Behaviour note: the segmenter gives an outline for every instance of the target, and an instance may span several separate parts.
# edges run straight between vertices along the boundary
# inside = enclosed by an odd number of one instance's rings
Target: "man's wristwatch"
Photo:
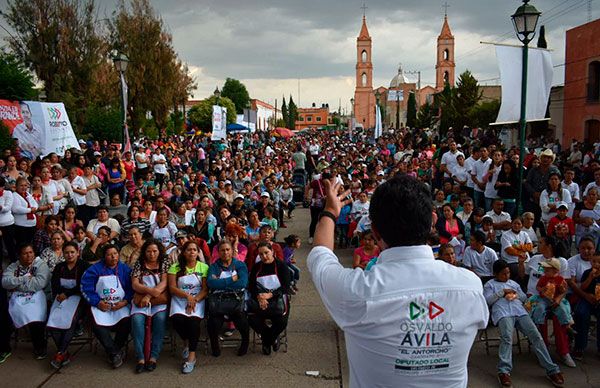
[[[335,224],[337,221],[338,216],[337,218],[333,213],[324,210],[320,213],[319,220],[324,217],[327,217],[331,219]]]

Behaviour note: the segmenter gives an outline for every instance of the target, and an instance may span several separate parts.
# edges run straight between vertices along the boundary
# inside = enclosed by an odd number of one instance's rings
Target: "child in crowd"
[[[489,216],[485,215],[482,220],[482,230],[486,237],[485,245],[497,252],[500,252],[501,246],[499,242],[495,231],[493,225],[493,219]]]
[[[547,234],[550,236],[554,235],[557,224],[565,224],[569,230],[569,234],[571,238],[575,235],[575,225],[573,219],[568,216],[569,206],[564,202],[560,202],[557,207],[557,215],[551,218],[548,225]]]
[[[439,258],[437,259],[444,261],[449,264],[455,266],[461,267],[462,265],[461,263],[456,260],[456,254],[453,246],[449,244],[442,244],[439,249]]]
[[[369,230],[361,234],[361,246],[354,250],[353,261],[353,268],[360,268],[364,270],[367,265],[371,259],[378,256],[380,252],[379,248],[376,244],[375,239],[371,231]]]
[[[600,301],[600,256],[594,256],[592,259],[591,268],[582,273],[582,277],[581,290],[586,293],[586,297],[580,299],[574,313],[576,320],[577,335],[575,341],[575,346],[572,353],[574,358],[579,359],[583,359],[583,353],[587,346],[591,317],[593,315],[600,321],[600,304],[597,303]],[[596,324],[596,337],[600,339],[600,325]],[[597,345],[597,351],[600,351],[600,346]]]
[[[290,270],[292,274],[292,280],[291,285],[293,290],[297,292],[298,291],[297,282],[299,281],[300,273],[300,269],[296,265],[295,254],[295,250],[300,248],[301,244],[300,237],[294,234],[291,234],[284,238],[284,244],[283,251],[284,261]]]
[[[566,326],[567,332],[574,334],[572,327],[574,322],[571,316],[570,308],[568,303],[562,303],[567,292],[567,284],[564,278],[559,275],[561,264],[557,258],[553,258],[548,261],[543,261],[539,264],[544,268],[544,275],[540,277],[537,283],[536,288],[539,294],[532,297],[531,302],[532,307],[531,316],[535,324],[540,325],[544,324],[546,320],[548,311],[551,311],[557,318],[560,324]]]
[[[276,218],[274,218],[274,207],[270,205],[267,205],[264,211],[264,218],[262,219],[262,223],[268,225],[270,225],[274,233],[276,234],[278,230],[278,222]]]
[[[346,204],[341,208],[340,214],[336,223],[336,231],[338,235],[338,248],[346,248],[349,244],[349,236],[348,238],[350,219],[350,215],[352,207],[351,204]]]
[[[74,239],[79,249],[79,250],[80,255],[83,251],[83,250],[90,240],[89,239],[86,235],[85,229],[81,226],[76,226],[73,233],[74,233]]]

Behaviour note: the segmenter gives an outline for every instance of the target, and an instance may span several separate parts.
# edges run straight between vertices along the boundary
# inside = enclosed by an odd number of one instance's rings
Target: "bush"
[[[109,107],[104,107],[92,106],[86,110],[85,117],[84,133],[88,134],[96,140],[105,140],[112,142],[120,143],[122,140],[122,118],[120,109]]]

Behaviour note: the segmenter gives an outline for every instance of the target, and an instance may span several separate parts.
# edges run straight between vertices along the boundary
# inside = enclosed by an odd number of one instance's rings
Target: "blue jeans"
[[[474,190],[474,205],[477,209],[477,207],[485,208],[485,201],[484,192],[480,192],[476,190]]]
[[[570,311],[570,306],[568,302],[565,298],[562,299],[560,304],[557,307],[553,308],[550,300],[544,297],[536,297],[536,303],[531,312],[531,317],[535,324],[538,325],[544,324],[546,321],[548,311],[552,311],[553,314],[557,317],[558,321],[561,325],[565,325],[573,323]]]
[[[491,210],[492,210],[492,206],[493,204],[494,198],[491,198],[485,197],[485,211],[487,212]]]
[[[528,314],[518,317],[511,316],[502,318],[498,323],[498,327],[500,334],[498,373],[510,373],[512,369],[512,360],[513,332],[515,328],[528,337],[540,364],[545,370],[547,375],[554,374],[560,372],[559,366],[552,361],[542,337]]]
[[[168,308],[167,310],[157,313],[152,318],[152,337],[150,359],[158,360],[160,354],[162,349],[168,311]],[[137,362],[138,361],[144,360],[144,347],[146,315],[142,314],[135,314],[131,316],[132,328],[132,334]]]
[[[511,218],[514,218],[516,214],[517,211],[516,206],[516,202],[513,200],[508,200],[510,201],[504,200],[504,206],[503,210],[511,215]]]
[[[574,310],[575,326],[577,333],[575,337],[575,344],[574,351],[583,351],[586,349],[588,342],[588,336],[590,325],[590,321],[591,315],[595,315],[598,320],[600,320],[600,307],[591,305],[587,300],[580,300],[577,304]],[[596,326],[596,342],[597,350],[600,350],[600,324]]]

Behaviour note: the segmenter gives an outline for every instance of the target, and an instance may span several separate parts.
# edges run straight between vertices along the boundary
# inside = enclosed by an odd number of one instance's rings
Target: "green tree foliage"
[[[188,118],[193,126],[195,126],[204,131],[212,131],[212,119],[213,105],[217,105],[217,97],[213,95],[208,98],[193,106],[188,112]],[[220,97],[218,103],[218,104],[227,108],[227,124],[234,123],[236,122],[236,112],[234,103],[228,98]]]
[[[456,87],[453,92],[454,121],[451,125],[456,129],[461,130],[465,125],[470,127],[474,126],[470,114],[472,110],[480,101],[482,93],[479,88],[477,81],[471,73],[471,72],[467,70],[459,76]]]
[[[32,75],[15,56],[4,52],[0,52],[0,99],[15,100],[28,100],[36,97],[36,92],[34,89],[34,84]]]
[[[415,93],[409,93],[409,96],[407,104],[407,120],[406,125],[410,128],[414,128],[415,126],[417,114],[416,102]]]
[[[0,150],[14,149],[15,143],[14,139],[11,136],[9,128],[0,120]]]
[[[437,121],[437,113],[435,108],[431,103],[426,103],[421,106],[417,114],[415,125],[415,127],[420,128],[432,128],[436,125]]]
[[[178,135],[183,133],[185,129],[184,126],[184,121],[182,112],[176,111],[169,115],[169,118],[166,127],[166,132],[168,136],[174,135]]]
[[[94,85],[102,77],[96,77],[96,72],[106,57],[106,45],[99,31],[94,0],[81,1],[73,0],[34,0],[28,1],[8,0],[7,10],[2,15],[14,32],[14,36],[8,38],[9,45],[16,57],[35,73],[38,79],[43,82],[48,101],[63,101],[71,119],[80,128],[85,119],[85,108],[94,101]]]
[[[193,79],[189,76],[187,67],[182,64],[174,50],[172,43],[172,37],[164,28],[162,19],[156,15],[148,0],[131,0],[129,8],[125,1],[121,0],[118,10],[110,24],[110,34],[111,46],[127,55],[130,61],[126,74],[129,91],[129,98],[128,111],[133,129],[138,128],[144,123],[146,112],[150,111],[158,127],[165,128],[170,110],[174,105],[183,103],[195,86]]]
[[[237,114],[242,114],[244,109],[250,107],[250,97],[248,92],[244,84],[238,80],[231,78],[227,78],[221,92],[221,96],[228,98],[235,104]]]
[[[107,140],[111,142],[116,142],[120,143],[122,140],[122,119],[121,110],[117,108],[100,106],[91,106],[86,111],[84,129],[84,131],[92,136],[95,140]]]
[[[483,128],[487,128],[489,124],[495,122],[500,108],[500,100],[484,101],[473,107],[469,113],[469,117],[471,121],[473,127]]]
[[[285,97],[283,97],[282,108],[281,106],[282,115],[284,123],[281,127],[288,127],[289,119],[289,115],[288,106],[287,108]]]
[[[295,123],[298,118],[298,114],[297,107],[293,100],[292,96],[290,95],[289,103],[288,108],[288,117],[287,128],[294,130],[295,128]]]
[[[439,120],[439,126],[440,132],[443,136],[453,124],[456,114],[454,103],[455,102],[454,95],[454,88],[450,87],[449,83],[446,83],[444,89],[440,93],[436,95],[434,104],[435,108],[441,110]]]

